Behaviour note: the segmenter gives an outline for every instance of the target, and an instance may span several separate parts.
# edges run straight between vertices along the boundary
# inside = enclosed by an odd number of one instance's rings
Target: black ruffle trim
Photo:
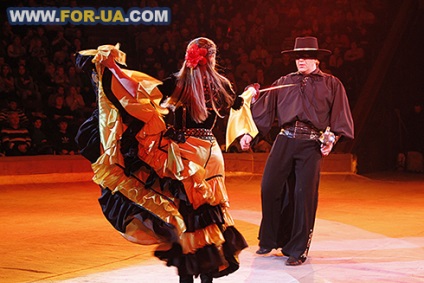
[[[230,265],[225,269],[218,272],[218,267],[223,265],[222,259],[218,249],[215,245],[208,245],[198,250],[193,254],[183,254],[182,249],[178,241],[179,237],[175,232],[174,226],[166,222],[131,201],[119,192],[113,193],[108,189],[102,189],[102,194],[99,200],[104,216],[112,225],[117,230],[124,233],[128,224],[136,217],[140,221],[150,230],[166,242],[173,243],[172,248],[166,251],[156,251],[155,256],[165,261],[168,266],[176,266],[181,275],[193,275],[198,276],[199,274],[210,273],[214,277],[219,277],[227,275],[235,271],[239,268],[239,263],[235,255],[248,246],[244,238],[236,228],[232,226],[228,227],[223,233],[225,241],[223,245],[224,257]],[[213,210],[206,210],[206,206],[204,206],[196,219],[197,227],[205,227],[210,224],[214,223],[218,224],[223,222],[221,217],[215,217],[223,214],[217,213],[218,207],[209,207]],[[209,224],[205,221],[209,220]]]
[[[219,226],[224,224],[223,214],[220,205],[212,206],[208,204],[204,204],[195,210],[193,209],[192,205],[185,203],[181,202],[179,207],[179,211],[183,217],[186,225],[186,232],[193,232],[200,229],[204,228],[212,224],[216,224]]]
[[[98,109],[95,109],[90,117],[85,121],[80,126],[76,135],[75,140],[78,146],[81,155],[87,159],[92,163],[96,162],[100,155],[100,146],[99,121],[99,116]]]
[[[175,227],[171,224],[164,221],[145,209],[131,201],[119,192],[115,192],[114,194],[108,189],[101,188],[102,193],[98,200],[105,218],[110,222],[115,229],[123,233],[124,233],[128,224],[135,218],[136,218],[142,222],[146,228],[150,230],[157,235],[164,241],[169,242],[174,242],[178,241],[178,236],[175,231]]]
[[[210,274],[216,278],[225,276],[236,271],[239,267],[239,263],[235,255],[248,246],[244,238],[236,228],[230,225],[223,233],[225,241],[223,246],[224,256],[229,265],[226,269],[219,271],[218,268],[223,265],[222,259],[218,249],[215,245],[208,245],[198,250],[193,254],[182,254],[182,247],[178,244],[174,243],[171,249],[166,251],[155,251],[155,256],[162,260],[166,261],[167,266],[176,266],[180,276],[189,275]]]
[[[217,272],[213,274],[213,277],[220,277],[225,276],[238,270],[239,266],[239,262],[236,256],[242,250],[248,247],[248,245],[241,233],[233,226],[229,226],[223,233],[225,241],[223,245],[224,255],[229,265],[226,269]]]

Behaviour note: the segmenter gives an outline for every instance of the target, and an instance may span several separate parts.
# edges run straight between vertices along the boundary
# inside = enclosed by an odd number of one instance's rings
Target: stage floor
[[[320,189],[320,198],[315,230],[307,262],[299,267],[285,267],[285,257],[277,250],[266,256],[256,256],[258,227],[260,220],[260,174],[230,174],[227,178],[232,214],[236,221],[237,227],[247,239],[249,247],[240,254],[241,268],[235,273],[213,282],[247,282],[251,283],[274,282],[344,282],[424,282],[424,174],[392,173],[375,175],[366,177],[353,174],[323,174]],[[57,176],[57,181],[46,183],[28,181],[23,183],[0,185],[0,236],[0,283],[33,282],[92,283],[151,282],[178,282],[175,268],[166,266],[152,255],[153,247],[136,245],[126,241],[110,226],[101,213],[97,200],[99,188],[91,181],[71,182]]]

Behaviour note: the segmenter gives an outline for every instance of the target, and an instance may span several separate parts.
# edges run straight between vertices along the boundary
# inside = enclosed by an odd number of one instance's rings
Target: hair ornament
[[[207,60],[206,56],[208,52],[207,49],[203,48],[199,48],[197,44],[193,44],[187,51],[185,57],[186,62],[186,66],[192,69],[196,68],[198,65],[203,66],[207,64]]]

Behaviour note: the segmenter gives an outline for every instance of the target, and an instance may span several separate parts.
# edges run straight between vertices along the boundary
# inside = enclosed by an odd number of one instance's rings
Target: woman
[[[15,90],[15,80],[11,69],[9,65],[5,63],[5,64],[1,65],[0,70],[0,101],[2,100],[6,100],[12,96],[16,96]]]
[[[228,211],[228,198],[224,181],[225,173],[222,152],[211,131],[217,119],[224,115],[234,103],[233,93],[229,81],[215,70],[216,46],[210,39],[198,38],[188,44],[185,60],[180,71],[163,82],[157,80],[139,72],[122,69],[115,62],[124,63],[124,54],[115,46],[100,46],[99,50],[80,52],[81,55],[93,55],[99,82],[98,109],[101,150],[99,157],[89,149],[92,144],[92,126],[97,124],[95,116],[81,127],[78,137],[84,155],[91,161],[95,175],[93,179],[102,187],[103,193],[100,200],[105,216],[128,240],[141,244],[159,244],[155,252],[157,257],[178,268],[180,282],[193,282],[193,277],[201,276],[201,282],[212,282],[212,278],[227,275],[237,270],[239,265],[237,256],[247,245],[242,235],[238,232]],[[243,102],[239,97],[236,101],[239,108]],[[172,126],[166,126],[165,119],[172,121]],[[166,108],[173,111],[165,118]]]

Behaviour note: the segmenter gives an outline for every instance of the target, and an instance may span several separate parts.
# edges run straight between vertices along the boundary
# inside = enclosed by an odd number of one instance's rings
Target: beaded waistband
[[[289,138],[292,138],[306,140],[314,140],[318,141],[321,134],[319,131],[313,128],[309,125],[305,123],[298,121],[296,121],[296,122],[292,124],[286,125],[281,129],[281,134]]]
[[[196,137],[201,139],[210,140],[214,140],[215,138],[211,129],[197,128],[191,128],[185,130],[184,133],[187,136],[191,136]]]

